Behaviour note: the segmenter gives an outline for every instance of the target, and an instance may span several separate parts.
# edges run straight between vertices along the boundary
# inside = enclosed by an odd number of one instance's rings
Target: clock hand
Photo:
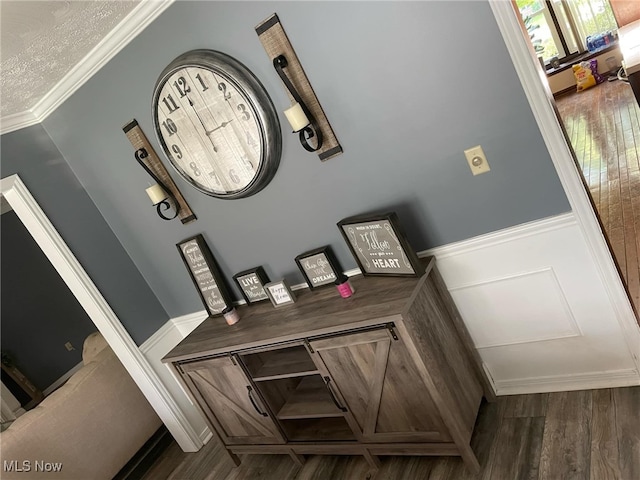
[[[206,130],[206,128],[201,118],[198,113],[197,109],[196,109],[194,104],[190,98],[188,97],[187,97],[189,104],[193,109],[196,115],[196,116],[205,130]]]
[[[205,131],[205,134],[208,135],[218,130],[227,126],[227,125],[233,121],[233,119],[230,120],[225,122],[223,122],[217,127],[211,130]]]
[[[207,131],[207,130],[194,104],[191,99],[187,97],[189,104],[193,109],[204,130],[205,130],[205,133],[210,140],[214,150],[217,154],[217,148],[209,136],[210,131]]]

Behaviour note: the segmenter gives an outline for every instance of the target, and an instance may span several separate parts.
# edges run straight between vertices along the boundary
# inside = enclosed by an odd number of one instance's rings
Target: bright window
[[[586,40],[587,37],[610,31],[614,31],[618,28],[610,5],[608,0],[574,0],[567,2],[560,2],[560,0],[555,0],[554,3],[566,3],[571,14],[574,18],[580,39],[583,43],[583,47],[587,49]]]
[[[599,35],[605,35],[609,32],[615,32],[617,25],[610,5],[608,0],[515,0],[537,54],[547,62],[556,55],[561,60],[567,57],[587,51],[591,45],[587,44],[589,37],[595,38]]]

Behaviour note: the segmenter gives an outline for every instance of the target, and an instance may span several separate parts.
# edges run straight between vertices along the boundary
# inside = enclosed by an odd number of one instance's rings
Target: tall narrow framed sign
[[[206,309],[210,316],[218,316],[222,314],[225,309],[234,306],[227,286],[216,262],[203,236],[199,234],[176,244],[181,255],[186,267]]]

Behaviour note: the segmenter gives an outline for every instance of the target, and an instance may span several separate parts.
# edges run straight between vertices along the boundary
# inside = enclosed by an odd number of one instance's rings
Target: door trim
[[[558,119],[544,71],[537,60],[523,34],[518,17],[511,1],[497,0],[489,0],[489,3],[539,128],[574,214],[578,225],[586,241],[593,260],[616,315],[617,320],[625,335],[625,340],[637,369],[640,371],[640,329],[632,306],[599,223],[576,166],[573,156]]]
[[[103,336],[163,422],[184,451],[197,451],[203,446],[199,436],[191,426],[184,414],[141,352],[103,296],[40,207],[18,175],[16,174],[0,180],[1,193],[74,295]]]

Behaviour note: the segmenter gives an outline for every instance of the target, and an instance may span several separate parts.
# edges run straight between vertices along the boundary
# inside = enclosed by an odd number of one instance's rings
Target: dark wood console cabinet
[[[479,465],[469,444],[482,396],[491,401],[496,398],[469,335],[431,257],[424,260],[425,273],[421,278],[352,277],[355,295],[345,300],[332,288],[301,292],[295,304],[275,310],[269,302],[240,308],[241,321],[230,327],[221,318],[208,318],[162,360],[172,367],[237,465],[239,453],[288,454],[301,465],[305,454],[331,454],[364,455],[373,468],[378,468],[378,455],[460,455],[470,471],[478,471]]]

